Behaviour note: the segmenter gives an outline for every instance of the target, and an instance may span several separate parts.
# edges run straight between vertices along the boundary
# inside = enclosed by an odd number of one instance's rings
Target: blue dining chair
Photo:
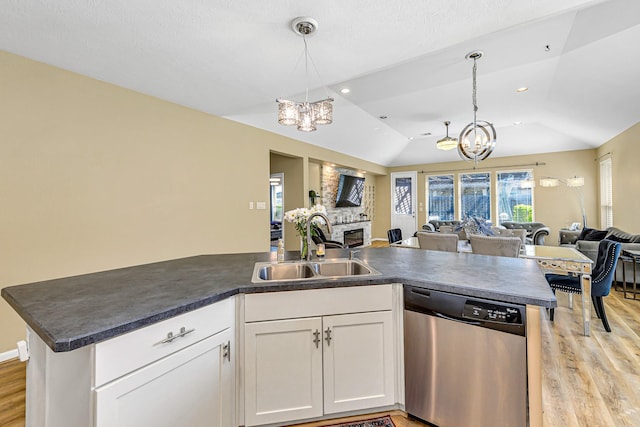
[[[607,296],[609,294],[613,280],[615,276],[616,265],[621,249],[620,243],[605,239],[599,243],[597,259],[592,272],[591,295],[595,310],[598,318],[600,318],[606,331],[611,333],[611,330],[606,315],[602,297]],[[557,290],[568,293],[581,294],[580,277],[554,274],[546,274],[545,276],[554,293]],[[553,307],[550,311],[550,320],[553,321],[554,315]]]

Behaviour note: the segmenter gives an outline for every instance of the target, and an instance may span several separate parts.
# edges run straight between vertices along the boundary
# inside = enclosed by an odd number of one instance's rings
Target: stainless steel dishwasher
[[[527,373],[525,323],[525,306],[426,290],[421,288],[404,286],[405,367],[406,410],[410,415],[441,427],[476,426],[527,426]]]

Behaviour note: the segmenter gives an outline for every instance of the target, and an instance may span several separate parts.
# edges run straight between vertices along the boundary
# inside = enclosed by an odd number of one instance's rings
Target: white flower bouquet
[[[307,223],[310,216],[315,213],[321,213],[327,215],[326,208],[322,205],[318,204],[313,206],[309,209],[305,208],[299,208],[285,212],[283,217],[286,221],[294,224],[299,236],[301,237],[301,258],[305,258],[308,252],[307,229]],[[314,217],[311,222],[311,232],[313,236],[315,233],[315,228],[323,223],[325,221],[320,217]]]

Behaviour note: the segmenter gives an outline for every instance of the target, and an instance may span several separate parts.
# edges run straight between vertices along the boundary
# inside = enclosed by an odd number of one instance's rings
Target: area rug
[[[366,420],[361,420],[338,424],[327,425],[326,427],[396,427],[392,420],[390,416],[384,416],[378,418]]]

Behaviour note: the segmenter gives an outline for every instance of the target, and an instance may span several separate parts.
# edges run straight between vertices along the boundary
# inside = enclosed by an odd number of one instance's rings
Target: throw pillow
[[[607,236],[607,239],[610,240],[617,242],[624,243],[630,243],[631,241],[631,239],[626,238],[618,236],[614,234],[611,234]]]
[[[597,230],[593,229],[585,236],[583,240],[592,241],[600,241],[604,239],[607,235],[607,230]]]
[[[576,240],[585,240],[585,236],[595,229],[584,227],[579,235]]]
[[[606,236],[608,232],[607,230],[600,230],[584,227],[576,240],[597,241],[603,240]]]
[[[586,227],[581,230],[583,231],[580,231],[580,234],[576,240],[584,240],[584,236],[585,236],[590,233],[593,228],[588,228]]]

